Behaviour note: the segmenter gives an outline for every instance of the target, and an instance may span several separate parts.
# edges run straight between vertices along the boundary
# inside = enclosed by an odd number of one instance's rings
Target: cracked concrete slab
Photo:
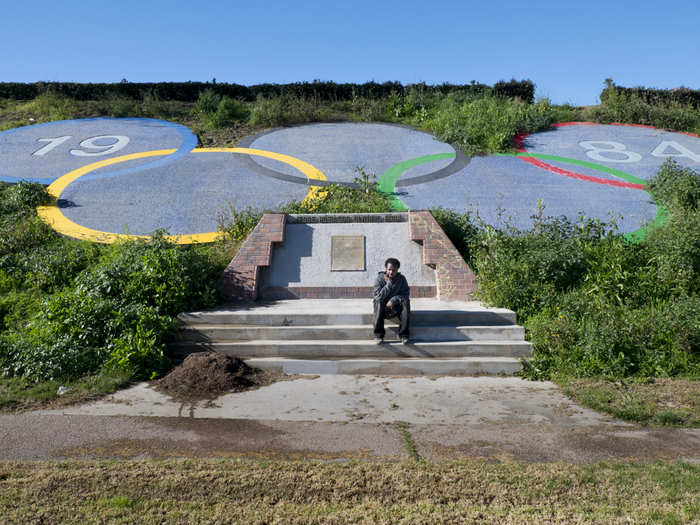
[[[11,415],[0,415],[0,459],[209,457],[310,458],[332,461],[356,458],[377,461],[394,461],[409,458],[406,439],[396,424],[401,422],[419,455],[433,461],[478,458],[497,460],[591,462],[604,460],[677,461],[700,463],[700,429],[647,428],[617,420],[572,403],[554,383],[526,381],[513,377],[399,377],[326,375],[281,381],[255,390],[224,395],[214,400],[186,403],[169,398],[143,383],[85,405]]]

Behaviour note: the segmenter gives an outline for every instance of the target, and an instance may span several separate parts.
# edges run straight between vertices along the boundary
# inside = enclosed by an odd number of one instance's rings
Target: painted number
[[[84,157],[101,156],[117,152],[127,146],[130,141],[129,137],[118,135],[103,135],[88,138],[79,143],[79,147],[84,149],[71,149],[70,153],[75,156]],[[34,156],[44,156],[73,137],[71,136],[63,136],[54,138],[43,138],[36,140],[39,142],[47,142],[47,144],[32,154]]]
[[[70,150],[70,153],[75,156],[87,157],[88,156],[98,156],[110,154],[123,149],[130,141],[129,137],[125,136],[115,136],[99,136],[93,137],[83,140],[80,144],[81,148],[96,150],[91,152],[75,149]],[[104,141],[114,141],[109,144],[98,144],[98,142],[102,142]]]
[[[44,138],[38,139],[38,142],[48,142],[48,144],[36,151],[31,155],[36,156],[43,156],[45,155],[55,148],[59,146],[71,138],[71,136],[61,136],[63,137],[49,138]]]
[[[690,150],[674,141],[662,141],[650,154],[657,157],[688,157],[696,162],[700,163],[700,154],[696,154],[690,151]],[[675,153],[669,152],[669,149],[677,151]]]
[[[627,150],[625,145],[621,143],[612,141],[583,141],[578,144],[586,150],[586,155],[595,160],[603,162],[612,162],[627,163],[638,162],[642,159],[640,154]]]
[[[586,155],[592,159],[604,162],[617,162],[624,163],[639,162],[642,158],[640,154],[626,149],[625,145],[621,143],[612,141],[583,141],[578,144],[586,150]],[[700,155],[693,152],[684,146],[674,141],[661,141],[651,153],[652,156],[665,158],[668,157],[686,157],[696,162],[700,163]]]

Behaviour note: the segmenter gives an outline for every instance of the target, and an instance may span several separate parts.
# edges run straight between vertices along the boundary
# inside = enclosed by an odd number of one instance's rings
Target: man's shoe
[[[380,337],[376,337],[378,338],[375,338],[375,344],[379,345],[383,344],[384,340],[384,339]]]
[[[405,337],[401,338],[401,342],[404,346],[405,345],[409,344],[409,338]]]

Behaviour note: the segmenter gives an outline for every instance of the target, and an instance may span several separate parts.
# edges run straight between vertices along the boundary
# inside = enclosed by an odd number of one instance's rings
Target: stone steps
[[[204,351],[215,351],[245,359],[251,366],[293,374],[363,374],[396,375],[442,374],[457,375],[513,374],[521,368],[521,359],[529,357],[532,347],[524,338],[524,329],[517,325],[514,311],[496,308],[487,308],[476,302],[448,302],[431,299],[411,300],[411,341],[405,346],[398,341],[398,327],[394,320],[386,320],[386,341],[378,346],[373,339],[371,301],[348,299],[323,300],[302,299],[252,304],[206,311],[180,314],[181,339],[170,346],[170,354],[180,360],[190,353]]]
[[[241,311],[229,310],[220,310],[204,312],[184,313],[178,316],[181,322],[190,325],[214,324],[268,326],[372,325],[373,317],[370,304],[369,308],[363,312],[344,312],[334,313],[314,312],[288,313],[284,312],[245,310]],[[411,326],[460,325],[458,326],[514,325],[516,321],[515,312],[503,309],[476,310],[470,311],[448,310],[419,310],[413,309],[411,313]],[[365,300],[365,304],[370,303]]]
[[[182,326],[181,341],[204,342],[213,343],[231,341],[254,340],[335,340],[339,341],[371,338],[373,329],[372,324],[352,325],[264,326],[217,324],[195,324]],[[474,341],[489,340],[493,341],[512,340],[522,340],[524,336],[524,329],[517,325],[477,326],[411,325],[411,339],[423,341]],[[387,339],[398,339],[398,325],[391,324],[391,320],[385,324]]]
[[[413,340],[408,344],[404,345],[399,342],[386,341],[379,345],[372,340],[258,340],[209,343],[191,342],[182,342],[172,346],[173,356],[184,355],[192,352],[210,350],[242,358],[265,357],[284,357],[310,359],[317,358],[333,359],[359,357],[384,358],[409,357],[424,358],[442,358],[488,356],[511,357],[527,357],[530,353],[530,343],[523,341],[421,341]]]
[[[272,358],[253,358],[245,360],[249,365],[262,369],[292,374],[351,374],[396,375],[412,376],[419,375],[512,375],[519,371],[521,367],[520,360],[515,358],[499,357],[468,357],[448,359],[404,358],[373,359],[361,358],[332,360],[322,359],[296,359],[271,357]]]

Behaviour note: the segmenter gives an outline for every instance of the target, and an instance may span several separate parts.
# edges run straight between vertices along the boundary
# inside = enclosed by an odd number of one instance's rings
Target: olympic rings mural
[[[305,199],[312,199],[330,182],[352,185],[349,175],[355,167],[371,161],[370,169],[377,171],[379,188],[392,195],[395,210],[440,205],[454,208],[480,191],[488,193],[490,181],[502,180],[501,191],[506,193],[505,206],[543,194],[558,184],[557,191],[585,195],[594,216],[606,205],[630,209],[645,207],[643,217],[628,225],[624,234],[641,235],[644,224],[661,221],[665,211],[654,204],[645,192],[645,184],[667,157],[693,169],[700,170],[700,136],[669,132],[648,127],[575,123],[557,123],[552,130],[514,138],[517,153],[470,159],[454,148],[414,129],[386,124],[315,124],[266,132],[246,138],[236,148],[196,148],[197,138],[184,126],[152,119],[123,119],[103,118],[53,122],[0,132],[0,181],[30,180],[47,184],[58,204],[37,209],[40,217],[62,235],[103,243],[149,235],[121,233],[72,220],[64,196],[79,187],[102,188],[101,184],[134,186],[129,191],[138,194],[140,181],[153,185],[143,174],[165,174],[169,177],[196,176],[209,168],[192,163],[213,154],[233,159],[245,170],[247,184],[260,184],[258,193],[265,202],[271,202],[271,193],[293,187],[302,189]],[[197,230],[169,236],[175,242],[183,244],[213,242],[218,236],[218,232]],[[161,213],[166,205],[151,206],[139,203],[141,217]],[[109,214],[109,199],[91,212],[94,216]],[[595,188],[612,192],[609,202],[601,199]],[[571,213],[574,206],[583,206],[582,198],[569,205]],[[120,193],[113,203],[131,198]],[[524,186],[518,184],[526,180],[538,181]],[[97,205],[77,204],[88,210]],[[514,168],[515,158],[524,168]],[[177,216],[178,209],[168,211]]]

